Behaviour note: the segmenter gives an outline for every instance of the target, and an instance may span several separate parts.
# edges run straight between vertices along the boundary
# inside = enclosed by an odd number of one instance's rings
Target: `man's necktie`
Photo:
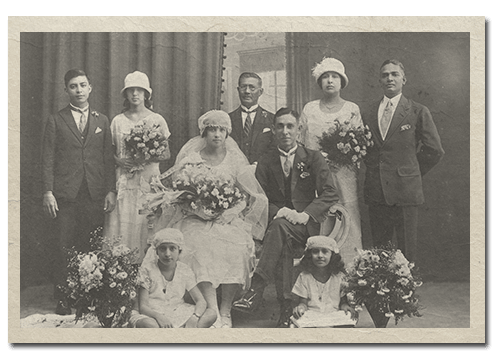
[[[78,125],[78,127],[79,131],[83,134],[84,131],[86,126],[87,121],[86,117],[86,113],[88,109],[88,105],[87,107],[83,109],[75,107],[71,105],[70,104],[71,109],[75,111],[80,113],[80,119]]]
[[[251,131],[252,124],[252,120],[250,114],[257,111],[256,110],[250,111],[243,110],[243,112],[247,113],[247,116],[245,120],[244,129],[244,135],[246,139],[249,135]]]
[[[392,102],[389,100],[384,110],[381,120],[380,125],[381,127],[380,132],[381,130],[382,139],[385,139],[390,123],[392,114]]]
[[[285,153],[285,152],[280,150],[281,155],[284,157],[286,157],[286,159],[284,163],[283,170],[286,178],[288,178],[290,174],[292,166],[291,162],[290,157],[295,154],[296,150],[295,148],[295,150],[289,153]]]

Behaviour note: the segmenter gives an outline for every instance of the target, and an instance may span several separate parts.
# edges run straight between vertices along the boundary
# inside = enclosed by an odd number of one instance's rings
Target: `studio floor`
[[[466,282],[429,282],[424,284],[416,291],[424,308],[422,311],[423,317],[406,318],[396,326],[393,319],[389,320],[388,328],[470,328],[470,285]],[[279,317],[279,307],[275,295],[274,286],[268,286],[265,291],[263,305],[252,315],[233,313],[233,328],[274,328]],[[34,314],[53,314],[56,302],[53,298],[53,285],[45,285],[28,287],[22,290],[20,301],[21,306],[20,317],[24,318]],[[360,315],[356,328],[375,328],[367,311],[363,310]]]

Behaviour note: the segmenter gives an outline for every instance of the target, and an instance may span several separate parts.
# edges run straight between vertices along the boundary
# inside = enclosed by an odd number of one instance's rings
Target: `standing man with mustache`
[[[237,88],[241,104],[242,105],[229,114],[232,126],[232,137],[236,142],[251,164],[256,163],[262,155],[272,148],[274,144],[271,130],[274,114],[262,108],[257,102],[264,91],[262,87],[262,79],[255,73],[245,72],[240,75]]]
[[[383,246],[391,242],[401,250],[409,260],[415,262],[417,255],[417,232],[418,206],[424,202],[422,183],[422,177],[440,161],[444,154],[439,135],[430,112],[428,108],[404,96],[401,91],[406,83],[405,68],[399,60],[385,60],[381,66],[379,81],[384,92],[384,98],[372,105],[362,116],[364,123],[370,127],[374,136],[374,147],[369,148],[365,163],[367,168],[364,189],[365,201],[369,207],[370,224],[374,246]],[[392,239],[395,230],[397,243]]]

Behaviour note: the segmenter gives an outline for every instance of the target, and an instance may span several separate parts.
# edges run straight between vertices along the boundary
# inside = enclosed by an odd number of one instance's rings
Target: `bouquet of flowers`
[[[419,310],[423,308],[419,305],[418,297],[415,293],[416,288],[422,285],[421,279],[412,272],[414,265],[407,260],[400,250],[388,248],[375,248],[370,250],[358,250],[358,255],[347,269],[347,280],[344,287],[348,301],[351,305],[359,309],[363,303],[368,309],[371,315],[373,311],[388,317],[394,317],[396,325],[404,316],[421,316]]]
[[[204,163],[186,163],[179,172],[174,175],[171,185],[173,191],[185,191],[177,198],[176,202],[183,205],[185,209],[195,214],[204,219],[211,220],[218,218],[223,212],[232,208],[245,198],[244,195],[234,183],[233,178],[206,166]]]
[[[367,126],[353,126],[351,121],[356,114],[352,113],[351,118],[342,122],[336,119],[333,126],[327,132],[323,132],[322,136],[318,140],[320,148],[329,163],[340,167],[345,166],[352,167],[357,166],[359,169],[361,160],[366,156],[368,148],[373,146],[372,136],[371,132]]]
[[[136,296],[138,265],[134,263],[138,250],[131,250],[117,241],[112,242],[102,237],[102,228],[98,228],[91,236],[91,251],[87,253],[79,253],[73,250],[69,250],[68,276],[66,285],[59,286],[66,296],[70,307],[76,308],[76,321],[93,316],[97,318],[101,325],[107,328],[123,326],[128,321],[133,305],[133,301]]]
[[[144,165],[153,162],[158,162],[163,160],[163,155],[168,146],[168,140],[159,130],[160,125],[147,126],[144,122],[140,122],[131,129],[130,134],[126,135],[124,140],[126,153],[138,165],[129,171],[132,172],[142,169]]]
[[[213,168],[208,167],[200,157],[196,158],[188,159],[174,171],[167,171],[168,175],[165,178],[165,184],[157,177],[152,179],[151,184],[151,188],[153,192],[147,195],[142,213],[156,213],[161,205],[166,206],[176,204],[181,206],[183,210],[206,220],[214,220],[218,218],[226,211],[231,209],[236,210],[235,206],[245,199],[245,195],[235,184],[233,177],[223,173]]]

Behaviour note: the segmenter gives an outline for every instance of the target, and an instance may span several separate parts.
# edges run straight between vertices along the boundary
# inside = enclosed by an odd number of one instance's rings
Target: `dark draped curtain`
[[[129,73],[138,70],[147,74],[151,83],[154,110],[165,118],[172,134],[170,144],[172,156],[171,160],[161,165],[162,170],[168,168],[173,162],[178,151],[187,140],[198,134],[197,120],[200,115],[211,109],[219,109],[222,77],[223,45],[223,33],[94,33],[21,33],[21,190],[21,280],[23,284],[40,282],[49,272],[50,253],[46,247],[51,243],[46,239],[52,225],[41,214],[40,143],[44,118],[68,104],[63,77],[67,70],[74,68],[84,69],[89,75],[93,88],[89,101],[91,106],[111,119],[122,111],[123,99],[120,94],[125,76]]]
[[[419,209],[418,249],[421,269],[428,278],[439,280],[469,280],[470,250],[470,116],[470,64],[469,60],[470,50],[469,33],[362,33],[358,32],[344,33],[288,33],[286,37],[287,57],[287,104],[300,113],[307,102],[321,98],[321,91],[311,74],[311,69],[325,57],[334,57],[343,62],[350,83],[342,92],[341,97],[359,105],[362,111],[365,107],[383,96],[378,80],[380,66],[385,59],[398,59],[405,65],[407,81],[403,91],[406,96],[425,105],[430,109],[442,140],[446,155],[439,165],[424,177],[424,193],[426,201]],[[363,202],[364,169],[361,169],[358,186],[360,201],[364,247],[372,245],[366,207]]]

